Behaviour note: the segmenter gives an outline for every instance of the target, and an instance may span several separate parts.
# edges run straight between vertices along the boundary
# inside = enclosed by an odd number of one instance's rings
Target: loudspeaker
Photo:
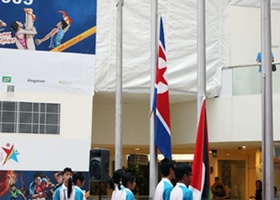
[[[105,149],[91,149],[90,152],[89,168],[89,172],[90,180],[108,180],[109,178],[109,168],[110,158],[110,154],[109,150]]]

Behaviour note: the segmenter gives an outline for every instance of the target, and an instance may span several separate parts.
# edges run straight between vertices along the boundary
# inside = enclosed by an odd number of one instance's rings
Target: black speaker
[[[91,180],[108,180],[109,178],[109,168],[110,158],[110,154],[109,150],[105,149],[91,149],[90,151],[89,170],[89,175]]]

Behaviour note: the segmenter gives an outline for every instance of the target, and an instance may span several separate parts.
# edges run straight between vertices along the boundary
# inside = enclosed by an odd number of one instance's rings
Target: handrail
[[[254,64],[250,64],[238,65],[228,66],[224,66],[223,65],[222,70],[225,69],[239,68],[244,67],[250,67],[259,66],[262,64],[260,63],[256,63]],[[280,61],[276,61],[278,62],[273,62],[271,63],[277,65],[280,64]]]

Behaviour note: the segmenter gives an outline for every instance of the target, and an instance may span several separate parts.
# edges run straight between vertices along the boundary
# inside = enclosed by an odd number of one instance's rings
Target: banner
[[[62,169],[58,171],[24,171],[4,170],[0,170],[0,182],[1,180],[0,189],[0,200],[23,199],[37,199],[38,194],[41,193],[41,199],[48,200],[52,200],[56,188],[61,185],[62,181],[62,172],[61,174]],[[87,171],[81,172],[85,178],[85,183],[81,189],[85,192],[89,190],[89,184],[86,184],[89,182],[88,178],[89,176]]]
[[[95,54],[95,43],[96,9],[96,0],[70,0],[18,0],[0,0],[0,19],[2,23],[0,23],[0,40],[1,48],[24,48],[25,45],[28,50],[43,50],[48,51],[55,48],[60,44],[64,44],[70,41],[65,49],[59,51],[70,52]],[[52,46],[51,42],[55,42],[54,46]]]
[[[1,80],[0,87],[0,91],[8,91],[7,87],[12,86],[16,92],[35,92],[64,93],[71,93],[89,95],[93,95],[94,89],[95,46],[96,28],[96,0],[70,0],[0,0],[0,53],[1,59],[0,76]]]
[[[52,171],[61,170],[66,167],[70,167],[77,171],[88,171],[89,167],[89,150],[91,142],[86,138],[63,138],[59,136],[40,135],[29,137],[25,134],[24,137],[14,136],[14,134],[8,134],[5,138],[0,141],[0,170],[19,170],[30,171],[35,170],[48,171]]]
[[[14,86],[14,92],[35,92],[39,93],[43,92],[52,93],[71,93],[89,95],[93,95],[94,91],[94,74],[95,56],[87,54],[60,53],[44,52],[34,51],[30,54],[31,51],[4,49],[0,50],[0,57],[2,58],[0,70],[1,83],[0,84],[0,91],[5,92],[10,85]]]

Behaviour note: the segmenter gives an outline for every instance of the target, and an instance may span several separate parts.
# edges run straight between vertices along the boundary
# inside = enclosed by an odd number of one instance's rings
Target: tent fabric
[[[191,94],[196,97],[197,84],[197,1],[173,0],[164,1],[158,0],[158,13],[162,16],[165,29],[166,52],[167,60],[170,94],[175,93],[181,95]],[[135,0],[124,0],[123,13],[123,93],[128,94],[150,94],[150,63],[151,55],[150,51],[151,41],[151,0],[145,0],[139,1]],[[219,95],[221,83],[221,68],[229,64],[230,57],[229,52],[229,35],[228,31],[229,17],[229,6],[255,6],[259,0],[249,0],[245,3],[241,0],[208,0],[206,3],[206,80],[206,92],[208,97],[214,97]],[[115,91],[116,70],[116,19],[117,13],[116,0],[98,1],[97,18],[96,61],[95,80],[95,92],[106,92],[110,93]],[[272,3],[276,6],[280,4],[273,0]]]

